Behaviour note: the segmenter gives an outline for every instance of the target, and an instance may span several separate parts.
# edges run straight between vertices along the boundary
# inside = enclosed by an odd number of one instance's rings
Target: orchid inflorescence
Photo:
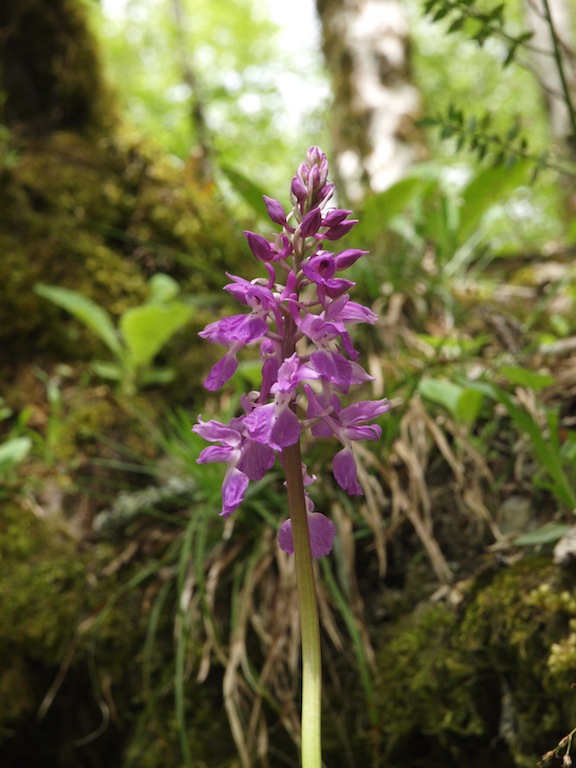
[[[324,241],[337,241],[350,231],[358,220],[348,218],[352,211],[328,207],[335,188],[328,180],[328,161],[320,149],[311,146],[291,183],[292,211],[287,215],[279,201],[263,197],[270,220],[283,229],[271,240],[250,231],[244,233],[253,256],[263,263],[268,275],[251,281],[226,273],[232,282],[223,288],[251,311],[209,323],[199,336],[226,347],[226,354],[214,365],[205,382],[206,389],[216,391],[233,376],[238,366],[237,353],[246,345],[259,343],[262,366],[261,391],[253,391],[241,397],[242,414],[228,424],[200,418],[192,431],[214,444],[201,451],[198,463],[221,462],[228,464],[222,489],[222,516],[228,516],[241,504],[250,481],[260,481],[275,462],[277,453],[285,465],[285,449],[299,442],[302,429],[309,428],[313,437],[336,437],[343,446],[333,459],[333,475],[340,486],[350,494],[363,494],[358,479],[353,443],[358,440],[378,440],[382,429],[372,422],[389,408],[388,400],[362,401],[343,407],[341,399],[355,385],[374,380],[361,366],[348,329],[351,324],[376,322],[378,316],[370,309],[351,300],[348,291],[355,283],[335,275],[351,266],[367,252],[349,248],[336,253],[323,249]],[[307,489],[316,478],[301,464],[312,556],[319,557],[331,552],[335,526],[324,514],[316,513]],[[292,555],[294,548],[290,519],[280,527],[278,539],[281,548]]]

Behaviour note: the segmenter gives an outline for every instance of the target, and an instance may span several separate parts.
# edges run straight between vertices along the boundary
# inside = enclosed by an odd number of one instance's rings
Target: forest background
[[[0,517],[0,764],[7,767],[296,765],[298,737],[298,639],[294,573],[274,540],[285,506],[280,473],[269,473],[225,527],[218,518],[222,472],[195,463],[202,444],[189,431],[198,414],[230,417],[240,394],[256,382],[257,360],[244,360],[229,392],[208,398],[200,383],[218,353],[196,339],[205,323],[230,309],[221,291],[225,271],[252,277],[242,230],[266,227],[262,192],[286,202],[289,180],[310,144],[326,149],[343,202],[361,219],[347,242],[372,253],[355,272],[357,297],[378,312],[380,321],[356,339],[375,379],[367,396],[391,398],[393,409],[381,419],[383,439],[362,452],[364,500],[354,504],[332,484],[329,447],[306,445],[321,486],[317,503],[337,524],[335,552],[318,569],[326,678],[324,699],[326,763],[339,766],[532,765],[569,755],[576,718],[576,626],[572,528],[576,499],[576,282],[574,266],[574,4],[570,2],[445,0],[291,4],[289,25],[278,5],[241,1],[128,0],[124,3],[30,0],[0,9],[2,119],[0,124],[1,370]]]

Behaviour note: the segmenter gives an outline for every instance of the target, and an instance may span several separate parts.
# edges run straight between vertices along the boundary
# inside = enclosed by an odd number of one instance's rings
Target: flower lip
[[[310,539],[311,553],[314,558],[319,558],[327,555],[331,552],[335,535],[335,527],[332,521],[320,512],[308,512],[307,517]],[[289,554],[294,554],[294,547],[291,526],[291,521],[287,520],[282,525],[278,534],[278,542],[282,550]]]

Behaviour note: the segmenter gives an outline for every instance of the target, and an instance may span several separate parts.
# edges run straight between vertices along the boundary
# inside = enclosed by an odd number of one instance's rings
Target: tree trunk
[[[3,96],[2,119],[5,124],[27,134],[44,134],[57,129],[72,130],[82,133],[100,127],[111,119],[112,111],[104,83],[95,43],[89,31],[84,5],[76,0],[6,0],[0,4],[0,87]]]
[[[400,0],[316,0],[323,31],[323,50],[333,82],[334,101],[332,127],[338,177],[350,201],[357,202],[368,192],[382,191],[403,176],[412,163],[425,155],[419,132],[415,129],[413,121],[420,108],[419,93],[410,80],[408,24]]]
[[[573,49],[574,39],[572,32],[572,11],[568,0],[525,0],[524,4],[527,22],[534,36],[530,40],[533,70],[540,86],[548,117],[551,141],[555,151],[561,156],[572,162],[576,162],[576,121],[574,97],[576,90],[576,68]],[[563,195],[565,221],[569,226],[572,222],[576,211],[576,193],[573,174],[560,174],[560,182]],[[551,25],[554,29],[556,40],[552,34]]]
[[[530,43],[533,48],[532,55],[535,75],[541,87],[549,118],[550,130],[553,141],[558,144],[561,152],[572,160],[576,160],[576,141],[564,90],[564,83],[572,99],[576,82],[576,70],[574,62],[571,10],[567,0],[547,0],[547,4],[541,0],[524,0],[527,21],[533,36]],[[547,15],[548,9],[558,40],[558,46],[555,57],[555,48]],[[560,60],[565,79],[563,83],[558,64]]]

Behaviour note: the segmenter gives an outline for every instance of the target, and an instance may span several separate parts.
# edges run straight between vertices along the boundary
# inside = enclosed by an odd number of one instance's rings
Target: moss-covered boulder
[[[470,765],[533,766],[576,725],[576,697],[573,686],[576,676],[575,632],[576,610],[573,576],[561,571],[546,559],[529,558],[470,583],[457,609],[442,604],[423,604],[391,630],[379,657],[379,709],[388,765],[419,766],[440,764],[444,766]]]

